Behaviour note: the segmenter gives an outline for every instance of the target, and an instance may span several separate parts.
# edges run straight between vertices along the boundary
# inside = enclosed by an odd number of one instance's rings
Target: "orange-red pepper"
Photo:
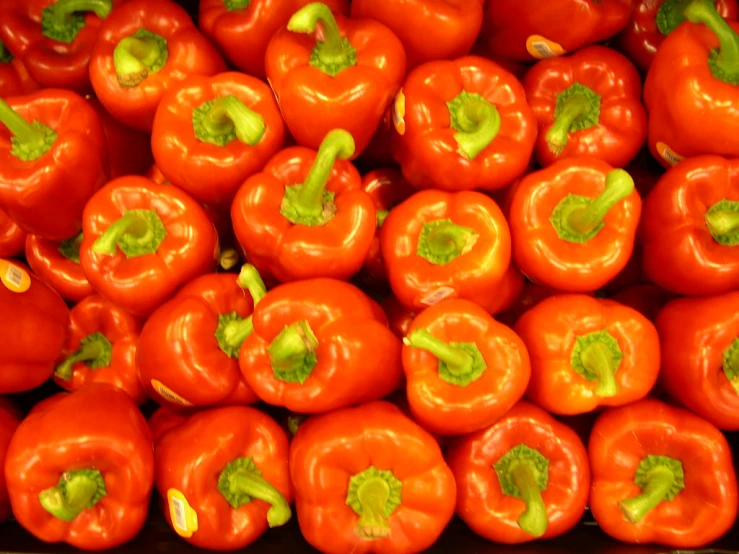
[[[659,312],[675,295],[653,284],[637,284],[623,289],[609,297],[611,300],[634,309],[651,321],[654,322]]]
[[[389,329],[400,339],[404,338],[408,333],[411,323],[416,318],[417,313],[401,304],[397,297],[390,293],[382,302],[381,306],[387,317]]]
[[[0,258],[12,258],[23,254],[25,247],[27,234],[2,210],[0,210]]]
[[[80,233],[74,237],[63,241],[53,241],[44,239],[35,235],[28,235],[25,244],[25,254],[27,262],[39,278],[50,286],[65,299],[72,302],[78,302],[94,293],[94,290],[85,276],[79,261],[80,251],[83,235]]]
[[[6,459],[7,450],[12,437],[22,418],[20,411],[6,398],[0,396],[0,467],[4,468]],[[0,523],[6,520],[12,513],[8,496],[5,473],[3,470],[0,474]]]
[[[7,49],[0,39],[0,98],[4,98],[28,94],[36,91],[39,87],[31,78],[25,66],[22,61],[12,55]]]

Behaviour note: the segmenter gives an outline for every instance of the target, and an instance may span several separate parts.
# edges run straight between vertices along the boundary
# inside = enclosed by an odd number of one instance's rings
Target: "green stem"
[[[24,161],[33,161],[48,151],[56,140],[57,135],[53,130],[37,121],[30,123],[22,117],[4,100],[0,98],[0,122],[5,125],[13,136],[11,140],[12,144],[12,154]]]
[[[403,484],[391,471],[378,469],[370,465],[370,468],[351,476],[347,493],[346,503],[359,517],[354,533],[362,540],[375,540],[389,537],[391,530],[388,519],[401,504]]]
[[[228,356],[232,358],[238,358],[240,348],[243,343],[253,332],[253,320],[251,315],[245,318],[241,317],[237,312],[232,312],[227,314],[220,314],[218,320],[217,328],[214,334],[220,349]]]
[[[633,193],[635,188],[634,181],[628,173],[621,169],[616,169],[609,172],[606,177],[605,190],[594,200],[582,209],[571,212],[568,219],[568,225],[579,233],[586,234],[602,223],[605,216],[616,204]]]
[[[723,352],[722,361],[722,368],[725,375],[732,387],[735,393],[739,394],[739,338],[735,338],[727,349]]]
[[[289,414],[287,421],[288,429],[292,437],[298,432],[300,426],[310,417],[306,414]]]
[[[84,237],[82,231],[74,237],[61,241],[58,250],[65,258],[75,263],[79,264],[80,248]]]
[[[248,8],[252,0],[222,0],[225,6],[227,11],[233,11]]]
[[[249,291],[255,307],[267,293],[266,286],[258,271],[254,265],[250,264],[244,264],[237,278],[237,283],[241,288]]]
[[[537,480],[535,471],[531,464],[525,463],[521,463],[511,470],[511,477],[521,496],[526,505],[526,509],[518,520],[519,528],[537,538],[542,536],[546,532],[548,524],[547,512]]]
[[[168,52],[166,39],[144,29],[140,29],[134,35],[123,38],[117,45],[113,54],[113,61],[119,83],[124,88],[134,87],[141,83],[149,74],[159,71],[166,63]]]
[[[221,252],[219,259],[219,267],[224,270],[228,271],[234,267],[239,263],[240,259],[239,254],[237,250],[233,248],[229,248]]]
[[[383,226],[385,220],[389,214],[389,210],[377,210],[376,212],[376,216],[377,228],[379,228]]]
[[[7,49],[3,43],[4,42],[0,41],[0,63],[9,63],[13,58],[12,54]]]
[[[447,104],[452,128],[456,130],[454,137],[458,145],[458,152],[467,159],[474,160],[484,149],[488,147],[498,134],[501,126],[501,118],[496,106],[480,95],[464,91]]]
[[[54,15],[59,24],[63,24],[69,15],[76,12],[94,12],[99,18],[104,19],[108,16],[112,8],[112,0],[57,0],[54,4]]]
[[[715,241],[721,245],[730,246],[734,246],[739,245],[739,202],[723,199],[713,205],[706,211],[705,218],[706,225]]]
[[[196,137],[201,141],[224,146],[235,139],[250,146],[254,146],[259,143],[265,133],[266,127],[263,117],[245,106],[242,101],[234,95],[228,95],[205,103],[193,112],[193,126]]]
[[[468,374],[472,369],[473,357],[461,349],[452,347],[447,343],[433,336],[426,329],[420,328],[414,330],[408,337],[403,338],[403,343],[408,346],[425,350],[429,352],[435,357],[446,364],[450,372],[456,375]]]
[[[116,246],[120,247],[124,254],[129,258],[147,254],[155,253],[166,236],[167,232],[165,227],[155,210],[129,210],[120,218],[113,223],[92,245],[92,251],[100,254],[115,255],[117,251]]]
[[[739,36],[727,21],[718,13],[712,0],[694,0],[684,9],[684,15],[687,20],[693,23],[701,23],[705,25],[716,35],[720,45],[718,50],[712,50],[708,61],[714,77],[725,82],[735,85],[739,84]]]
[[[41,27],[43,35],[53,40],[69,44],[73,42],[85,24],[85,18],[82,12],[93,12],[102,19],[108,16],[112,8],[112,0],[58,0],[42,10],[41,15]]]
[[[665,0],[659,8],[656,17],[655,22],[660,33],[667,36],[681,24],[685,21],[684,9],[690,4],[691,0]]]
[[[73,521],[83,510],[94,507],[97,502],[107,494],[105,482],[100,471],[91,469],[67,472],[62,475],[57,486],[42,491],[39,495],[39,499],[42,506],[47,512],[60,519],[67,522]]]
[[[80,347],[55,368],[54,376],[67,381],[71,379],[74,364],[81,362],[86,362],[91,369],[96,369],[109,366],[111,362],[112,352],[112,345],[108,339],[101,333],[97,332],[89,335],[80,341]]]
[[[635,524],[641,521],[646,515],[663,501],[670,501],[685,488],[684,471],[681,462],[675,459],[664,456],[647,455],[640,463],[636,471],[634,481],[642,490],[641,494],[633,498],[622,500],[618,504],[624,516],[630,523]]]
[[[436,265],[444,265],[471,250],[480,235],[472,229],[455,224],[449,219],[425,223],[420,234],[416,251],[417,255]]]
[[[303,384],[310,375],[317,362],[316,351],[318,345],[318,341],[307,320],[303,320],[287,326],[277,335],[268,348],[269,357],[275,378],[287,382]]]
[[[617,366],[616,361],[609,347],[600,342],[595,342],[584,349],[580,354],[580,359],[585,369],[595,375],[598,382],[594,392],[598,397],[605,398],[616,396],[619,390],[615,377],[615,373]]]
[[[568,88],[557,94],[555,111],[554,113],[555,121],[545,137],[550,149],[555,155],[559,155],[567,145],[569,133],[589,129],[599,124],[601,96],[592,89],[576,82]]]

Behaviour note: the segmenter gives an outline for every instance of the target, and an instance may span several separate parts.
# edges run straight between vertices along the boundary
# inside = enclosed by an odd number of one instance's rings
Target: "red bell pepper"
[[[85,276],[80,263],[80,246],[82,242],[82,232],[76,236],[63,241],[52,241],[43,239],[35,235],[28,235],[25,245],[25,254],[27,262],[37,276],[55,290],[65,299],[76,303],[93,294],[94,290]]]
[[[700,156],[685,161],[667,171],[645,201],[640,235],[643,245],[642,265],[648,279],[666,290],[682,295],[701,295],[718,294],[736,289],[739,276],[739,252],[735,247],[739,242],[739,217],[739,159],[729,160],[716,156]]]
[[[22,418],[21,414],[13,404],[5,398],[0,396],[0,467],[4,468],[6,459],[7,450],[12,437]],[[12,513],[8,496],[5,473],[0,470],[0,523],[9,518]]]
[[[446,435],[460,435],[470,433],[492,424],[506,413],[525,394],[531,372],[528,353],[523,342],[510,328],[496,321],[484,310],[468,300],[450,299],[426,309],[413,320],[407,336],[403,341],[402,361],[407,383],[406,387],[409,404],[415,421],[431,432]]]
[[[19,59],[14,57],[0,40],[0,98],[4,98],[29,94],[38,90],[39,86],[31,79],[25,66]]]
[[[61,297],[18,262],[0,259],[0,313],[7,315],[0,319],[0,335],[2,341],[0,351],[0,394],[8,394],[33,389],[44,383],[51,375],[64,343],[69,316],[69,310]]]
[[[168,185],[159,185],[141,176],[128,176],[113,180],[91,198],[85,209],[84,218],[83,241],[80,250],[80,263],[90,284],[104,297],[133,315],[147,317],[181,286],[196,277],[214,269],[218,258],[218,238],[214,226],[198,203],[178,188]]]
[[[193,75],[172,86],[163,97],[155,115],[152,133],[151,146],[157,166],[167,180],[183,189],[198,201],[212,205],[229,207],[237,190],[247,178],[261,170],[272,156],[282,147],[284,140],[284,126],[277,103],[270,88],[257,78],[234,72],[225,72],[212,77]]]
[[[557,294],[561,294],[561,292],[526,280],[521,291],[513,303],[495,318],[507,325],[513,327],[519,318],[527,311],[549,297]]]
[[[373,402],[364,405],[310,418],[299,427],[290,447],[290,471],[295,490],[296,505],[301,532],[310,545],[327,554],[414,553],[426,551],[438,538],[453,516],[455,503],[456,487],[452,473],[442,457],[441,449],[435,439],[389,402]]]
[[[149,399],[139,380],[136,361],[137,351],[137,343],[143,322],[96,294],[83,299],[70,312],[70,319],[65,346],[53,375],[54,381],[64,389],[74,392],[91,383],[107,383],[121,389],[128,394],[135,403],[140,405]]]
[[[415,194],[392,210],[380,229],[381,253],[393,292],[404,305],[418,310],[435,304],[446,298],[457,297],[473,301],[490,312],[498,303],[496,286],[504,276],[510,264],[510,235],[505,218],[495,202],[484,194],[471,191],[454,193],[432,190],[427,190]]]
[[[198,23],[201,30],[219,49],[231,65],[248,74],[264,79],[266,75],[265,68],[265,55],[269,41],[278,30],[287,24],[293,14],[312,0],[200,0],[199,7]],[[349,11],[348,0],[323,0],[333,13],[347,15]]]
[[[710,0],[695,0],[684,8],[684,16],[690,22],[676,28],[662,43],[647,75],[644,91],[644,100],[649,116],[648,146],[653,155],[667,168],[687,157],[710,154],[739,158],[739,137],[730,130],[739,124],[739,117],[732,106],[739,101],[739,53],[739,22],[723,20]]]
[[[686,0],[637,0],[627,27],[619,34],[616,41],[619,49],[629,56],[634,63],[644,72],[648,71],[653,61],[658,48],[669,34],[685,21],[683,11],[686,6]],[[724,18],[734,20],[739,16],[739,5],[736,0],[716,0],[714,4],[719,14]]]
[[[144,327],[139,340],[138,361],[140,378],[150,396],[159,403],[170,408],[202,407],[225,403],[255,403],[259,398],[243,384],[238,360],[239,350],[244,340],[254,329],[250,318],[254,305],[267,293],[264,284],[252,266],[246,265],[239,275],[228,273],[202,275],[186,285],[170,300],[158,308],[149,318]]]
[[[381,306],[387,317],[389,329],[400,339],[404,338],[407,334],[413,321],[418,314],[414,311],[402,305],[395,295],[390,294],[382,301]]]
[[[156,109],[165,91],[190,75],[213,75],[226,70],[226,65],[218,52],[198,30],[186,10],[171,0],[128,0],[115,9],[102,25],[90,60],[90,79],[96,95],[111,115],[127,125],[143,131],[151,131]]]
[[[267,404],[284,407],[296,413],[320,413],[382,398],[396,389],[401,382],[402,372],[400,360],[401,342],[388,328],[386,316],[379,306],[353,285],[333,279],[312,279],[282,285],[270,291],[255,307],[252,317],[253,332],[243,342],[239,355],[240,368],[248,385]]]
[[[739,430],[739,292],[733,292],[710,297],[677,299],[668,303],[657,316],[656,323],[661,340],[662,356],[662,370],[660,382],[666,390],[684,406],[722,429],[733,431]]]
[[[482,26],[484,0],[434,0],[430,2],[419,0],[352,0],[351,13],[353,18],[373,19],[389,27],[401,41],[407,54],[409,70],[429,61],[458,58],[469,53],[479,34]]]
[[[493,190],[506,187],[526,171],[536,140],[537,127],[535,115],[526,102],[526,93],[517,78],[494,62],[480,57],[470,56],[451,61],[436,61],[425,64],[412,72],[395,100],[393,116],[395,128],[393,148],[404,175],[411,185],[418,188],[433,188],[453,191],[477,189]]]
[[[105,137],[102,125],[94,109],[80,96],[70,91],[56,90],[44,90],[27,96],[11,98],[9,103],[0,98],[0,154],[0,206],[25,232],[56,240],[64,240],[79,233],[83,208],[91,195],[106,182],[108,169]]]
[[[328,133],[317,152],[304,147],[293,147],[282,150],[269,161],[262,172],[248,179],[236,194],[231,210],[231,216],[236,237],[248,260],[255,265],[265,279],[283,282],[320,277],[347,279],[360,270],[370,249],[377,225],[376,213],[371,196],[363,190],[360,174],[348,160],[354,152],[354,142],[348,132],[338,129]]]
[[[580,0],[555,0],[543,3],[539,0],[487,0],[482,35],[486,39],[488,52],[516,61],[528,61],[552,57],[575,51],[585,46],[598,43],[613,36],[625,28],[629,21],[635,0],[599,0],[595,2],[584,2]]]
[[[92,53],[102,22],[113,9],[121,5],[126,0],[3,0],[0,4],[0,38],[11,53],[22,61],[34,81],[46,88],[70,89],[81,94],[91,92],[89,66]]]
[[[2,210],[0,210],[0,258],[12,258],[23,254],[26,242],[27,234]]]
[[[354,137],[356,148],[353,156],[358,156],[370,142],[395,94],[399,90],[406,71],[406,58],[402,43],[386,26],[371,19],[348,19],[339,15],[334,16],[327,5],[317,2],[306,5],[292,16],[287,26],[276,32],[269,43],[265,56],[265,65],[267,77],[277,97],[286,125],[299,144],[312,148],[319,148],[326,134],[334,129],[343,128]],[[321,23],[320,32],[316,26]]]
[[[595,158],[577,157],[563,159],[542,170],[530,174],[520,181],[511,200],[509,219],[511,227],[513,260],[525,276],[538,283],[558,290],[572,292],[592,292],[604,286],[625,267],[632,253],[641,210],[641,200],[628,173]]]
[[[526,280],[523,274],[516,267],[512,262],[500,281],[495,285],[496,297],[497,302],[492,303],[489,307],[490,313],[497,316],[499,314],[508,311],[515,305],[523,291],[526,284]]]
[[[675,297],[675,295],[652,284],[638,284],[623,289],[610,297],[610,299],[621,304],[629,307],[637,311],[653,322],[662,308],[671,300]]]
[[[166,505],[164,513],[168,523],[178,535],[195,546],[213,551],[236,550],[247,547],[269,528],[284,525],[291,517],[292,488],[288,466],[289,444],[286,432],[270,417],[251,407],[235,406],[207,410],[194,415],[165,433],[156,444],[156,487]]]
[[[639,400],[649,394],[657,380],[660,367],[659,337],[654,325],[638,311],[610,300],[598,299],[585,295],[562,294],[548,298],[526,312],[516,323],[515,330],[526,345],[531,359],[531,378],[526,397],[554,414],[571,415],[589,412],[603,406],[618,406]]]
[[[517,544],[559,536],[573,528],[582,518],[587,504],[590,486],[590,473],[587,450],[576,433],[540,408],[526,402],[519,402],[504,417],[488,427],[454,442],[447,452],[446,459],[457,481],[457,513],[474,532],[495,543]]]
[[[39,403],[18,427],[7,452],[6,473],[9,494],[15,517],[22,526],[36,537],[48,543],[65,542],[76,548],[91,550],[111,549],[134,538],[145,523],[154,476],[154,457],[151,434],[144,418],[126,393],[108,384],[93,383],[72,394],[62,393]]]
[[[629,164],[639,152],[647,137],[647,116],[641,101],[642,92],[640,74],[628,59],[614,50],[601,46],[589,46],[571,55],[543,60],[537,63],[526,75],[523,81],[527,99],[538,120],[539,130],[535,152],[536,158],[540,165],[547,166],[560,158],[587,155],[603,160],[614,167],[621,168]]]
[[[150,417],[147,422],[150,429],[155,447],[162,437],[171,430],[186,422],[192,413],[179,411],[174,411],[162,406],[157,409]]]
[[[379,169],[368,172],[362,179],[362,187],[372,198],[377,216],[377,229],[381,227],[390,210],[395,206],[408,198],[414,191],[407,184],[400,171],[393,169]],[[376,233],[373,239],[362,269],[360,277],[363,284],[370,288],[379,288],[387,282],[386,273],[381,255],[379,233]]]
[[[597,420],[590,436],[589,453],[593,483],[591,489],[589,506],[592,514],[603,531],[619,541],[635,544],[657,543],[680,550],[700,548],[718,539],[732,527],[737,516],[738,500],[737,481],[730,448],[723,434],[711,424],[686,410],[674,407],[653,399],[646,400],[606,411]]]

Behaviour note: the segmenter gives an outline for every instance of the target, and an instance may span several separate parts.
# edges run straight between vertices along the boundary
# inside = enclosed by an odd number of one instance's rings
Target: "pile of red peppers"
[[[304,540],[323,553],[417,553],[432,547],[456,514],[473,532],[494,543],[515,544],[560,537],[588,518],[614,540],[682,550],[717,547],[736,522],[739,505],[736,470],[726,432],[739,431],[739,7],[738,0],[199,0],[197,14],[172,0],[0,0],[0,396],[0,521],[12,519],[40,540],[99,552],[131,541],[151,518],[162,517],[180,539],[208,551],[238,551],[295,517]]]

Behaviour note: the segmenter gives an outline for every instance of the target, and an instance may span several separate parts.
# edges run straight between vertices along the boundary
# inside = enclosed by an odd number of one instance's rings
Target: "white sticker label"
[[[428,306],[433,306],[437,304],[447,298],[451,296],[455,293],[455,289],[451,287],[445,287],[441,287],[433,292],[422,298],[420,302]]]

